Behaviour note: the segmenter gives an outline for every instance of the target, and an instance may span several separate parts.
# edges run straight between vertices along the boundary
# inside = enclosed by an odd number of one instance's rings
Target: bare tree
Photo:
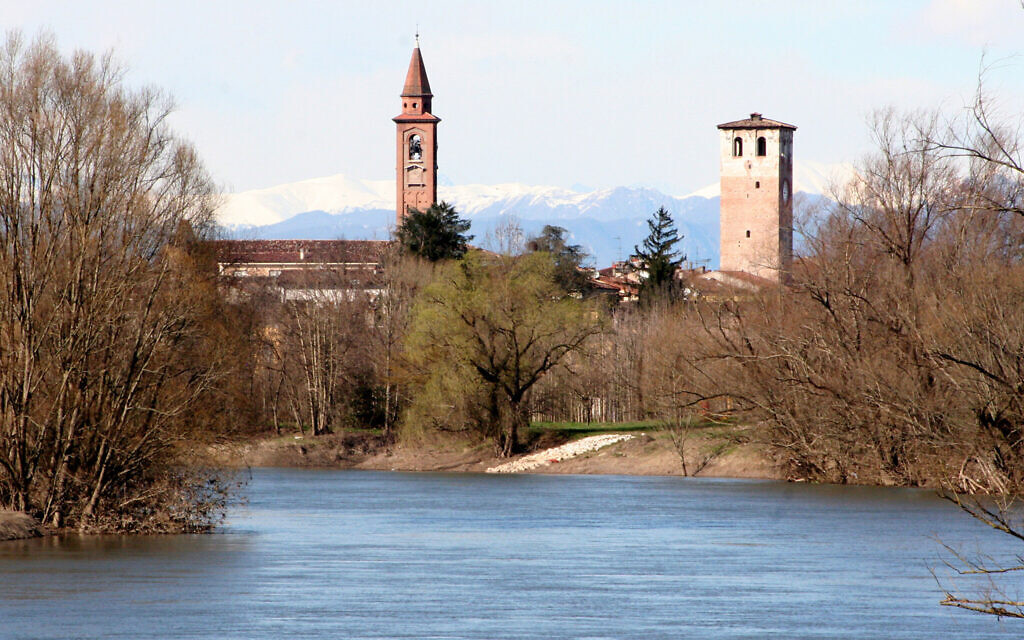
[[[167,524],[190,522],[188,513],[168,514],[152,507],[176,500],[192,481],[168,483],[177,445],[197,427],[185,418],[224,373],[217,349],[208,352],[202,324],[215,303],[213,284],[205,282],[193,248],[210,230],[213,191],[194,151],[171,134],[165,124],[170,102],[154,90],[128,91],[122,84],[123,73],[109,55],[98,58],[81,51],[63,59],[50,38],[40,37],[29,45],[17,33],[8,37],[0,54],[0,237],[0,504],[35,514],[51,525],[103,526],[104,517],[156,512],[166,516]],[[116,526],[149,526],[127,515]]]

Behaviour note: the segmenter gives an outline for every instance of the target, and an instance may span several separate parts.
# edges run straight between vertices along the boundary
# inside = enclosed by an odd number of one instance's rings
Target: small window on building
[[[403,107],[408,107],[408,103],[407,102],[403,102]]]
[[[741,157],[743,154],[743,143],[741,137],[736,137],[733,142],[733,157]]]
[[[417,103],[413,103],[413,108],[417,108]]]
[[[757,143],[757,156],[767,156],[767,145],[766,138],[762,136],[758,138]]]
[[[747,230],[746,233],[746,238],[750,238],[751,237],[751,233],[750,230]]]
[[[758,189],[760,188],[760,183],[759,181],[755,181],[755,188]]]

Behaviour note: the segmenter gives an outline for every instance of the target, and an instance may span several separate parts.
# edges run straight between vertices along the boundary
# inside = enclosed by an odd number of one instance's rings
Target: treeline
[[[589,293],[577,267],[585,257],[556,227],[533,239],[523,239],[511,228],[495,252],[465,252],[465,225],[449,234],[454,250],[423,249],[429,225],[457,224],[458,215],[446,205],[411,218],[379,277],[379,296],[347,297],[333,304],[285,304],[270,327],[276,352],[265,367],[264,420],[310,427],[315,434],[343,425],[380,427],[389,442],[401,435],[462,432],[488,437],[504,456],[517,451],[519,432],[530,420],[607,421],[653,420],[680,426],[694,418],[744,422],[793,477],[819,481],[950,487],[959,491],[1016,491],[1021,486],[1024,412],[1024,181],[1015,140],[989,119],[981,97],[970,119],[942,123],[938,114],[879,113],[872,126],[877,148],[828,204],[803,212],[801,253],[783,285],[704,292],[677,269],[676,236],[668,211],[654,214],[647,243],[635,251],[645,265],[663,259],[668,265],[649,269],[640,304],[619,305]],[[332,316],[314,336],[312,314]]]

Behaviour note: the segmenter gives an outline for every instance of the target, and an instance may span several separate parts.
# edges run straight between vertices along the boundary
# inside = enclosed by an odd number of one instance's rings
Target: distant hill
[[[594,265],[603,266],[628,256],[647,233],[646,220],[657,208],[665,206],[673,215],[683,239],[679,246],[691,261],[718,268],[719,221],[717,183],[688,196],[675,197],[650,188],[622,187],[583,192],[555,187],[514,184],[439,186],[439,198],[453,204],[472,224],[475,245],[485,246],[497,227],[513,217],[528,235],[538,233],[546,223],[566,228],[573,243],[579,244],[592,256]],[[252,239],[388,239],[394,225],[394,182],[389,180],[363,180],[337,175],[224,196],[225,202],[218,212],[218,219],[229,237]],[[819,194],[821,187],[820,170],[811,174],[812,179],[802,181],[799,165],[795,181],[797,189]]]

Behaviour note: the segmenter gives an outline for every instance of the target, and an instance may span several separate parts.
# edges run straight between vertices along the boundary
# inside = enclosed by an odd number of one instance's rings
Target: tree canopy
[[[445,424],[451,428],[472,427],[495,440],[500,454],[508,456],[516,450],[519,432],[527,422],[524,399],[538,381],[602,328],[602,319],[587,303],[564,294],[554,280],[555,261],[546,251],[492,258],[480,252],[470,252],[463,260],[446,266],[426,291],[414,310],[411,330],[406,345],[410,363],[420,378],[408,419]]]
[[[466,252],[468,243],[474,237],[466,234],[470,227],[470,222],[461,218],[453,206],[443,201],[433,205],[425,211],[411,209],[396,232],[397,239],[407,252],[433,262],[461,258]]]
[[[527,244],[528,248],[532,251],[548,252],[554,260],[554,278],[556,282],[565,292],[581,292],[587,284],[588,276],[580,268],[588,256],[581,246],[576,244],[569,244],[566,237],[568,230],[559,226],[545,225],[540,234],[530,239]]]

